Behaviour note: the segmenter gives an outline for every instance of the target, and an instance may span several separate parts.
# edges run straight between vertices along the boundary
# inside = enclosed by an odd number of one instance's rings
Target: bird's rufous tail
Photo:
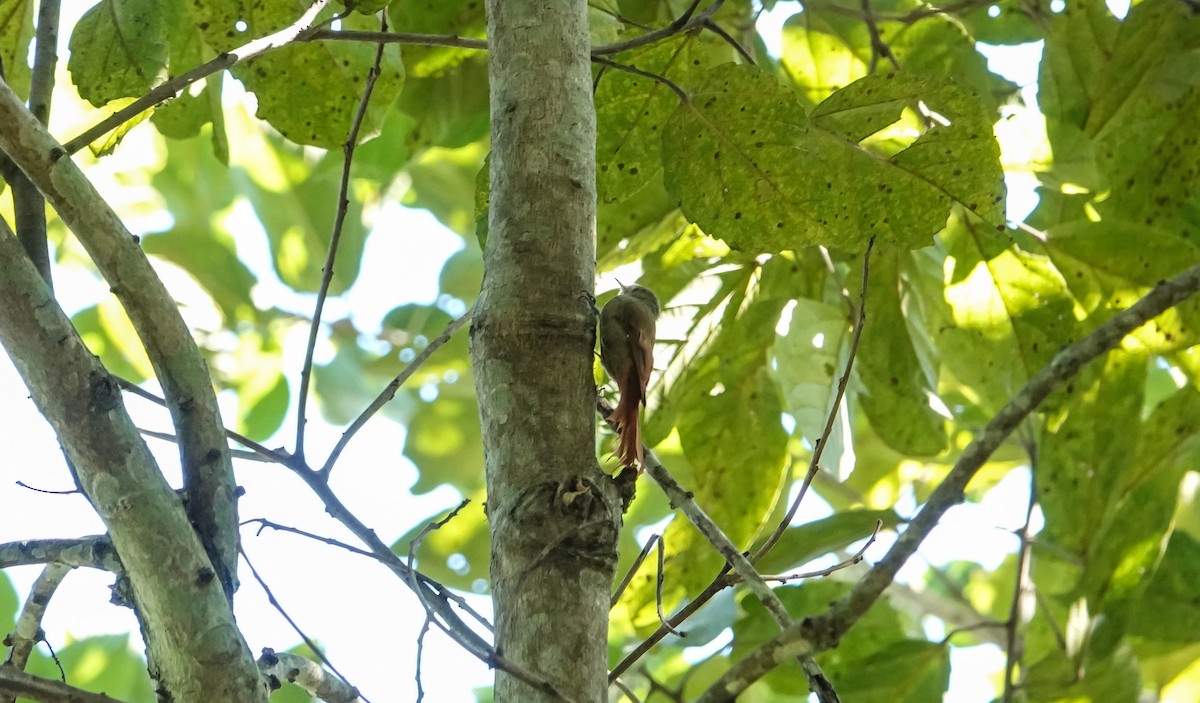
[[[644,454],[639,421],[639,401],[637,392],[627,392],[623,389],[617,406],[609,418],[613,423],[618,436],[616,456],[623,466],[637,466],[640,472],[644,467]]]

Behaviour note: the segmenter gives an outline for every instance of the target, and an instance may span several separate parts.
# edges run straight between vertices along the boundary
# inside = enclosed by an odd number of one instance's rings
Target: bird
[[[600,354],[602,366],[617,383],[620,395],[618,404],[608,419],[612,422],[618,436],[616,456],[623,466],[637,466],[640,472],[644,467],[644,452],[639,421],[639,405],[645,406],[650,373],[653,366],[653,348],[656,336],[656,321],[660,313],[659,300],[650,289],[640,285],[622,286],[620,293],[605,304],[600,315]]]

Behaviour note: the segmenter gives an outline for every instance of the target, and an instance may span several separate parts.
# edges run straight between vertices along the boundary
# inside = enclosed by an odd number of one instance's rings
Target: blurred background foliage
[[[1200,20],[1183,0],[1143,0],[1116,12],[1100,0],[964,2],[945,12],[912,0],[726,1],[713,18],[717,26],[615,54],[612,59],[667,80],[596,65],[598,215],[597,260],[604,291],[638,278],[664,302],[645,436],[658,455],[736,542],[751,549],[777,521],[802,477],[846,363],[862,294],[868,316],[852,375],[813,489],[829,510],[790,526],[761,567],[776,574],[831,563],[851,554],[876,525],[900,530],[977,430],[1054,355],[1200,256]],[[1200,522],[1193,499],[1200,444],[1200,300],[1163,314],[1055,394],[972,482],[967,500],[978,503],[1010,471],[1029,470],[1042,526],[1032,551],[1021,696],[1027,701],[1132,701],[1144,690],[1183,701],[1200,689],[1194,585],[1200,568]],[[273,438],[296,403],[297,373],[285,364],[286,341],[306,331],[330,238],[345,135],[376,47],[360,42],[313,40],[240,64],[231,74],[257,105],[256,119],[228,96],[233,83],[213,76],[162,107],[133,133],[148,150],[139,163],[111,176],[123,187],[111,197],[161,269],[183,272],[172,285],[198,287],[208,304],[186,311],[221,389],[237,396],[233,428],[258,441]],[[397,205],[427,210],[463,243],[442,269],[434,303],[398,305],[369,329],[344,310],[326,321],[314,392],[327,421],[346,426],[449,322],[469,310],[479,287],[486,230],[488,129],[486,56],[475,49],[389,45],[353,165],[348,211],[330,292],[335,297],[356,286],[366,240],[399,236],[388,217]],[[947,685],[954,646],[1002,642],[1018,575],[1012,553],[996,569],[970,560],[922,570],[877,605],[822,663],[846,701],[938,701]],[[100,0],[73,29],[66,85],[97,110],[76,114],[80,126],[171,76],[295,20],[295,2],[252,13],[244,0]],[[488,548],[477,408],[463,331],[432,357],[384,410],[406,427],[403,452],[418,468],[415,494],[450,485],[474,504],[419,544],[417,566],[435,579],[466,592],[487,592]],[[727,590],[687,625],[688,638],[668,636],[627,679],[646,701],[689,699],[776,629],[753,598]],[[720,571],[721,560],[645,481],[626,517],[620,571],[625,572],[652,530],[665,532],[665,610],[692,599]],[[482,2],[398,1],[357,3],[333,28],[378,30],[382,10],[392,30],[483,37]],[[137,660],[118,637],[74,642],[58,654],[71,682],[133,701],[150,699]],[[115,299],[100,296],[73,317],[85,340],[113,373],[141,383],[152,371]],[[681,0],[591,0],[593,43],[622,41],[673,20],[690,4]],[[645,565],[613,610],[612,665],[657,627],[653,566]],[[6,0],[0,7],[0,56],[16,89],[27,90],[33,0]],[[1036,95],[992,71],[979,46],[1036,43],[1042,55]],[[858,572],[851,571],[780,588],[795,615],[820,613]],[[745,700],[805,701],[806,689],[792,664],[756,684]],[[1006,218],[1005,176],[1036,178],[1036,208]],[[51,230],[60,266],[86,266],[82,251],[55,220]],[[762,12],[788,13],[777,50],[756,32]],[[432,516],[416,515],[394,548],[401,554]],[[268,276],[296,295],[274,301],[258,292]],[[876,237],[867,291],[861,291],[862,251]],[[612,470],[610,434],[600,429],[596,455]],[[0,617],[17,607],[11,589],[0,593]],[[31,671],[53,676],[48,660],[35,658]],[[104,170],[105,157],[83,156],[88,168]],[[374,281],[379,296],[405,282]]]

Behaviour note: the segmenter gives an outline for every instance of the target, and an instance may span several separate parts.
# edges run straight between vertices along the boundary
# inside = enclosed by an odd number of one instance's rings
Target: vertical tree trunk
[[[607,622],[621,504],[595,457],[594,387],[592,380],[595,316],[593,301],[595,188],[594,165],[595,117],[592,99],[586,0],[488,0],[489,74],[492,123],[491,190],[484,282],[471,330],[471,357],[479,396],[485,452],[492,551],[491,575],[496,611],[496,643],[503,657],[541,676],[573,701],[603,701],[606,696]],[[494,700],[530,702],[550,699],[514,678],[498,672]]]

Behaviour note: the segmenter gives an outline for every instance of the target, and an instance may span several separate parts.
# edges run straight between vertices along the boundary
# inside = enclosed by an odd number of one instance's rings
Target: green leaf
[[[168,55],[166,12],[157,0],[101,0],[80,19],[70,39],[68,67],[80,96],[98,108],[115,99],[140,96],[161,79],[166,67]]]
[[[137,384],[154,376],[153,368],[132,324],[115,298],[109,297],[96,305],[84,309],[72,316],[72,322],[90,351],[97,356],[110,372]]]
[[[474,399],[473,384],[459,382],[458,386],[466,388],[461,392],[441,393],[436,403],[419,403],[406,429],[403,453],[419,468],[420,476],[411,491],[419,496],[446,484],[454,485],[463,495],[470,495],[482,488],[484,479],[482,440],[478,420],[478,406]]]
[[[846,308],[807,299],[799,299],[791,310],[790,322],[785,334],[776,337],[775,346],[777,373],[788,411],[796,420],[796,434],[813,442],[821,437],[841,371],[840,355],[848,330]]]
[[[365,42],[327,41],[321,42],[292,43],[235,66],[231,71],[257,98],[257,116],[267,121],[286,138],[294,142],[333,149],[344,144],[361,99],[368,73],[374,64],[376,46]],[[259,3],[248,0],[192,0],[192,15],[209,45],[218,51],[233,50],[255,37],[260,37],[292,24],[298,17],[303,6],[290,3]],[[384,51],[380,74],[364,119],[360,138],[366,138],[378,129],[404,83],[404,71],[397,46],[389,45]],[[378,30],[378,21],[356,14],[342,19],[342,28]]]
[[[149,235],[141,241],[147,254],[161,257],[178,265],[194,277],[213,299],[228,324],[232,324],[239,320],[252,319],[258,315],[250,298],[251,289],[256,281],[254,275],[238,257],[235,244],[227,232],[210,230],[184,220],[179,226],[167,232]]]
[[[283,282],[298,291],[313,292],[319,288],[337,209],[336,187],[340,177],[342,162],[341,153],[330,152],[314,163],[299,149],[276,139],[243,144],[244,153],[239,155],[240,165],[250,173],[236,168],[232,173],[234,183],[249,199],[268,236],[275,271]],[[357,279],[367,232],[362,222],[362,202],[352,197],[348,204],[329,293],[336,296],[348,289]]]
[[[219,74],[203,82],[204,88],[199,95],[194,94],[192,89],[186,90],[176,98],[157,108],[151,119],[162,134],[173,139],[185,139],[198,135],[203,124],[223,119],[219,99],[214,101],[208,92],[215,91],[218,97],[221,91],[223,75]],[[164,14],[169,47],[169,64],[173,72],[178,74],[192,67],[201,65],[212,52],[206,47],[202,34],[195,24],[183,3],[162,3],[161,7]]]
[[[1047,258],[1013,248],[991,256],[988,231],[981,231],[956,218],[942,235],[948,250],[973,250],[977,263],[953,274],[959,279],[943,288],[933,287],[922,290],[926,312],[926,324],[947,370],[951,373],[956,387],[985,412],[998,410],[1063,347],[1081,336],[1074,314],[1074,305],[1063,279]],[[929,299],[934,295],[944,298],[939,301]]]
[[[238,347],[234,353],[235,362],[231,367],[237,370],[220,380],[235,390],[238,399],[237,418],[237,430],[254,440],[265,441],[281,426],[289,408],[290,392],[287,380],[281,371],[283,364],[282,350],[274,338],[244,329],[238,338]]]
[[[947,82],[896,75],[867,77],[832,95],[815,110],[810,124],[796,93],[769,74],[750,66],[726,65],[711,72],[707,80],[675,114],[664,133],[665,181],[684,213],[707,232],[728,242],[735,250],[774,251],[815,243],[851,250],[860,249],[873,233],[884,240],[919,247],[944,226],[952,204],[959,203],[993,226],[1002,221],[1003,182],[989,119],[980,101]],[[942,117],[913,141],[881,145],[874,153],[864,140],[900,121],[906,110],[915,117],[919,102]]]
[[[1191,117],[1200,106],[1200,37],[1196,37],[1188,7],[1169,0],[1151,0],[1133,5],[1124,21],[1117,21],[1100,0],[1077,2],[1070,11],[1050,16],[1039,82],[1039,101],[1047,118],[1047,130],[1054,153],[1070,156],[1081,135],[1092,143],[1097,167],[1105,180],[1094,187],[1091,219],[1117,219],[1161,227],[1189,236],[1195,232],[1195,203],[1189,183],[1200,152],[1200,128]]]
[[[1131,465],[1123,474],[1111,501],[1111,506],[1095,538],[1096,544],[1086,576],[1089,592],[1102,592],[1106,613],[1125,612],[1137,602],[1147,583],[1145,575],[1153,571],[1161,557],[1166,538],[1172,529],[1173,514],[1184,474],[1195,467],[1200,443],[1200,391],[1189,385],[1158,406],[1145,421]]]
[[[461,148],[452,150],[436,148],[427,150],[419,157],[409,163],[406,169],[411,178],[411,189],[404,195],[403,204],[410,207],[427,209],[448,228],[466,238],[476,231],[475,201],[477,189],[477,179],[488,152],[483,143],[473,143]]]
[[[934,390],[918,359],[902,304],[901,252],[891,247],[881,247],[872,258],[866,305],[868,320],[864,328],[857,357],[858,376],[864,388],[858,398],[872,426],[883,441],[901,453],[919,456],[934,456],[947,447],[945,418],[930,406]]]
[[[597,119],[597,187],[600,204],[620,203],[644,188],[661,182],[664,162],[662,150],[662,126],[679,105],[680,97],[662,81],[606,67],[598,80],[595,96]],[[733,57],[729,45],[701,39],[704,35],[686,35],[620,54],[619,62],[662,76],[685,89],[702,83],[705,74],[718,64],[730,61]]]
[[[1139,357],[1113,353],[1107,358],[1104,373],[1092,386],[1072,391],[1069,401],[1056,416],[1051,417],[1038,444],[1037,490],[1046,520],[1042,536],[1057,546],[1083,558],[1089,553],[1099,530],[1111,516],[1123,489],[1137,443],[1145,374],[1145,361]]]
[[[869,28],[862,20],[825,6],[811,6],[791,17],[784,26],[782,61],[785,68],[811,104],[819,103],[832,93],[867,75],[875,53]],[[956,84],[979,95],[991,112],[997,107],[994,92],[1015,92],[1016,87],[1003,81],[988,71],[986,61],[959,23],[946,16],[934,15],[915,22],[880,21],[877,27],[906,76],[953,80]],[[918,5],[898,2],[898,9],[919,10]],[[885,58],[875,57],[877,65],[887,67],[891,65]]]
[[[1184,267],[1200,260],[1200,245],[1187,238],[1162,229],[1124,221],[1106,219],[1099,222],[1079,220],[1057,225],[1047,230],[1047,248],[1057,268],[1062,271],[1075,297],[1098,324],[1131,305],[1160,281],[1172,277]],[[1190,347],[1200,341],[1200,300],[1187,300],[1132,334],[1152,353],[1165,353]]]
[[[22,100],[28,97],[30,85],[31,71],[28,60],[30,46],[34,37],[33,12],[34,0],[7,0],[0,4],[0,64],[4,69],[4,79]]]
[[[964,27],[974,40],[990,44],[1009,45],[1033,42],[1042,39],[1043,35],[1037,21],[1042,15],[1041,10],[1033,10],[1019,0],[1001,0],[997,2],[970,8],[963,12],[956,14],[956,18]]]
[[[11,633],[16,620],[19,604],[18,596],[7,573],[0,573],[0,629],[7,633]]]
[[[1200,626],[1200,606],[1195,599],[1195,585],[1200,577],[1200,544],[1189,535],[1176,531],[1170,537],[1162,561],[1142,596],[1135,605],[1134,615],[1130,619],[1130,632],[1132,645],[1145,669],[1153,672],[1149,677],[1154,687],[1161,687],[1175,679],[1195,660],[1197,644],[1194,634]]]
[[[486,138],[490,129],[486,61],[473,59],[462,62],[452,69],[432,75],[409,77],[397,101],[397,108],[412,119],[414,126],[407,135],[406,148],[412,153],[431,147],[457,149]]]

